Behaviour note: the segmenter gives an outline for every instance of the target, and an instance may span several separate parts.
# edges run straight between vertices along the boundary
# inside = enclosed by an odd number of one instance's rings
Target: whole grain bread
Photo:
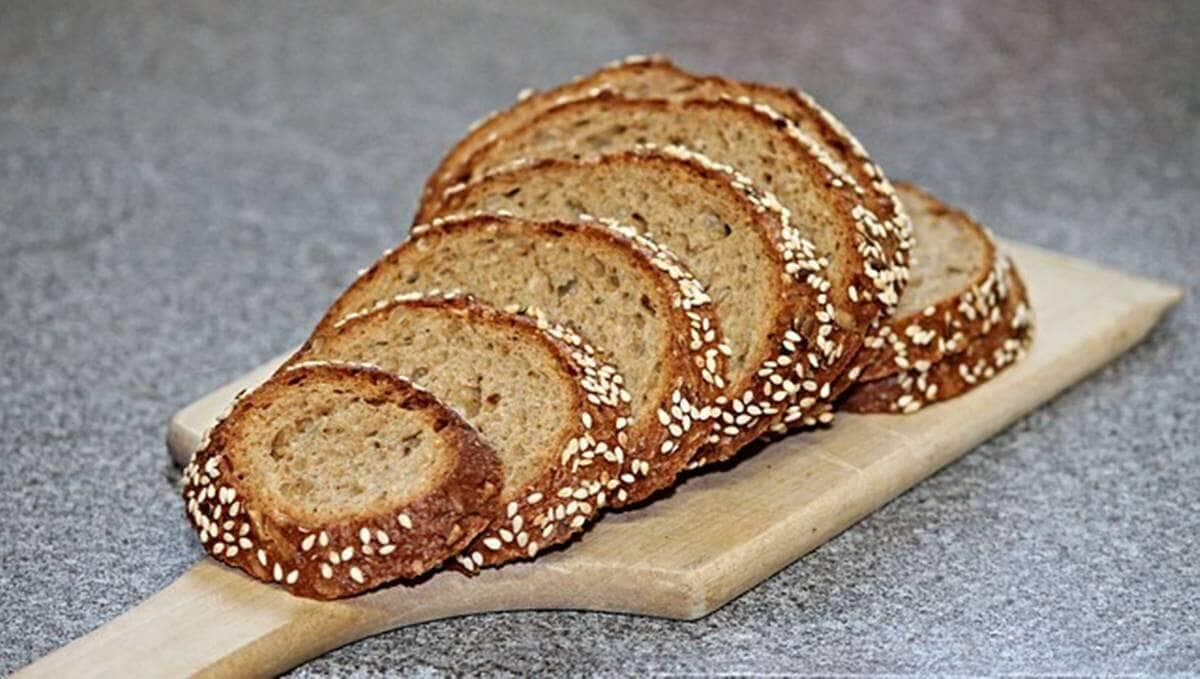
[[[811,244],[824,268],[809,273],[808,284],[818,291],[816,307],[807,310],[808,326],[799,334],[812,361],[807,381],[817,385],[818,398],[831,398],[833,378],[845,371],[871,323],[895,304],[905,281],[886,262],[889,254],[876,237],[884,230],[854,191],[854,181],[791,123],[767,107],[730,100],[702,100],[630,99],[606,91],[587,98],[565,102],[547,110],[526,124],[474,152],[471,163],[472,179],[515,159],[552,157],[580,159],[648,144],[683,146],[741,171],[761,188],[777,196],[803,238]],[[784,418],[801,425],[807,415],[795,400],[788,403]],[[438,212],[438,205],[430,203],[422,207],[422,216]]]
[[[797,374],[793,364],[807,360],[794,340],[795,331],[804,327],[806,310],[815,307],[821,292],[808,284],[808,275],[822,268],[810,246],[805,244],[776,198],[755,187],[749,178],[698,154],[677,147],[644,147],[583,160],[543,159],[487,175],[446,194],[444,213],[505,212],[536,220],[575,220],[581,215],[612,219],[632,225],[672,251],[706,284],[730,350],[726,393],[716,400],[721,409],[715,440],[697,452],[695,459],[724,460],[761,435],[783,408],[783,403],[799,391],[807,374]]]
[[[725,364],[729,348],[723,344],[720,324],[708,294],[692,274],[667,250],[645,236],[611,222],[539,222],[502,215],[476,215],[442,220],[413,228],[410,239],[378,261],[343,293],[321,321],[325,328],[353,311],[400,293],[432,289],[465,291],[496,307],[543,313],[549,318],[572,327],[605,353],[622,375],[631,400],[632,419],[621,449],[631,469],[640,470],[609,499],[615,506],[637,501],[670,484],[712,432],[711,416],[718,398],[726,393]]]
[[[265,582],[276,582],[294,594],[322,599],[352,595],[394,580],[419,576],[456,554],[487,526],[494,516],[503,474],[497,453],[460,416],[429,393],[396,376],[369,367],[327,364],[293,366],[238,401],[229,415],[221,420],[183,473],[183,492],[189,517],[207,551],[216,558]]]
[[[999,256],[991,235],[965,212],[946,205],[927,192],[911,184],[897,183],[899,194],[913,220],[915,239],[910,281],[892,317],[881,323],[866,339],[850,373],[856,381],[872,381],[916,367],[937,362],[945,356],[965,349],[972,340],[989,332],[992,325],[998,323],[1008,294],[1007,259]]]
[[[1009,291],[999,318],[986,333],[967,340],[965,347],[955,353],[947,354],[932,364],[922,363],[911,368],[881,379],[859,383],[846,392],[842,407],[847,412],[905,414],[915,412],[929,404],[953,398],[973,389],[993,378],[1002,371],[1024,357],[1033,340],[1034,321],[1025,286],[1017,271],[1005,257],[1006,264],[1002,267]]]
[[[367,362],[412,379],[458,410],[497,450],[504,468],[504,481],[494,522],[465,549],[458,562],[468,570],[535,555],[541,548],[565,541],[580,530],[641,471],[621,450],[629,420],[628,399],[621,375],[574,332],[541,319],[500,311],[463,296],[404,294],[320,328],[287,364],[324,360]]]

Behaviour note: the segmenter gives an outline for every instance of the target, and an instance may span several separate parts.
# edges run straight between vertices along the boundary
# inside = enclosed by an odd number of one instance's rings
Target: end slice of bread
[[[415,294],[400,296],[321,328],[290,361],[288,365],[315,360],[366,362],[411,379],[457,409],[496,448],[504,468],[504,482],[492,522],[461,554],[458,561],[468,571],[520,558],[533,558],[541,548],[569,540],[627,487],[643,476],[645,470],[626,453],[630,398],[621,375],[574,332],[541,319],[500,311],[461,296]]]
[[[726,393],[725,366],[727,352],[716,312],[704,287],[673,254],[649,238],[612,222],[537,222],[504,215],[481,215],[447,219],[414,227],[409,239],[370,268],[337,300],[322,322],[324,328],[352,312],[401,293],[431,289],[464,291],[495,307],[538,313],[574,329],[603,352],[624,378],[623,386],[631,396],[632,419],[623,449],[632,480],[609,498],[616,506],[637,501],[671,484],[693,454],[709,437],[716,400]]]
[[[460,416],[429,393],[396,376],[369,367],[329,364],[293,366],[238,401],[183,472],[183,492],[188,515],[206,550],[216,558],[265,582],[276,582],[296,595],[324,599],[353,595],[397,579],[418,577],[456,554],[492,521],[503,473],[496,451]]]
[[[1000,321],[1009,292],[1006,258],[999,256],[989,232],[964,212],[946,205],[927,192],[911,184],[899,183],[898,191],[912,218],[916,237],[910,281],[892,317],[881,321],[867,338],[848,376],[859,382],[873,381],[912,369],[930,365],[965,349],[978,337],[985,335]]]
[[[720,407],[714,441],[696,453],[696,458],[712,461],[728,458],[763,433],[808,378],[810,358],[796,338],[813,321],[807,314],[825,293],[819,285],[811,285],[810,273],[822,269],[817,255],[792,224],[790,214],[774,197],[731,168],[680,147],[645,147],[579,160],[549,158],[512,164],[447,193],[443,207],[446,213],[512,213],[530,219],[572,221],[583,215],[612,219],[632,226],[675,253],[706,286],[732,354],[729,360],[726,393],[715,402]]]
[[[945,356],[932,364],[923,363],[888,377],[855,385],[847,392],[842,408],[848,412],[906,414],[915,412],[929,404],[954,398],[983,384],[1025,356],[1034,337],[1034,319],[1024,284],[1015,268],[1002,256],[1006,263],[1002,266],[1009,290],[999,318],[985,334],[970,339],[962,350]]]

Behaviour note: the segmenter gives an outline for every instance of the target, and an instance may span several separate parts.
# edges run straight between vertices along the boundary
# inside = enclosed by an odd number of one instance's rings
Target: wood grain
[[[148,674],[271,675],[346,643],[405,624],[488,611],[526,609],[566,609],[616,611],[682,619],[703,617],[813,549],[1138,342],[1182,293],[1177,289],[1022,245],[1005,244],[1026,277],[1038,318],[1038,335],[1029,357],[992,382],[963,397],[907,416],[840,416],[832,428],[791,437],[749,455],[732,467],[691,477],[668,496],[642,508],[609,515],[573,546],[471,578],[444,572],[414,586],[399,585],[341,602],[322,603],[298,599],[205,558],[171,586],[117,619],[22,670],[18,675],[54,676]],[[260,382],[274,367],[269,364],[180,411],[169,423],[168,444],[177,459],[186,458],[238,389]]]

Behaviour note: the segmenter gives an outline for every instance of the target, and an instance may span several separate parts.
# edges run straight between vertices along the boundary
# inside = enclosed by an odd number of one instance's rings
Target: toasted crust
[[[937,363],[912,369],[878,380],[858,384],[848,391],[841,407],[848,412],[905,414],[915,412],[927,405],[956,397],[990,380],[1006,368],[1023,358],[1032,342],[1034,334],[1033,312],[1028,302],[1027,291],[1016,269],[1009,264],[1005,269],[1010,290],[999,322],[993,324],[987,333],[971,339],[965,349],[945,356]]]
[[[1009,293],[1007,272],[1008,260],[999,255],[990,234],[966,213],[946,205],[926,191],[910,183],[897,183],[899,192],[914,218],[918,237],[923,220],[938,220],[962,231],[965,236],[981,244],[982,257],[968,286],[940,299],[930,301],[919,311],[888,319],[867,337],[851,371],[853,379],[860,382],[874,381],[920,366],[937,362],[946,356],[966,349],[975,338],[987,334],[1000,319]]]
[[[541,344],[576,387],[568,429],[555,446],[555,463],[522,489],[503,489],[501,496],[508,499],[497,511],[488,527],[456,558],[459,565],[468,572],[522,558],[532,558],[545,547],[567,541],[584,529],[609,502],[646,475],[642,464],[626,453],[629,395],[620,387],[623,381],[615,368],[601,359],[593,348],[574,332],[540,317],[497,310],[462,295],[425,296],[418,293],[398,295],[320,329],[288,363],[338,354],[339,339],[372,324],[387,326],[390,310],[404,306],[426,308],[466,318],[473,323],[491,324],[517,331],[527,342]]]
[[[635,214],[650,212],[639,200],[654,204],[689,204],[695,197],[682,187],[721,197],[713,204],[731,204],[736,212],[725,217],[749,225],[753,237],[760,239],[765,256],[757,265],[770,273],[764,277],[771,287],[749,293],[769,302],[769,317],[749,355],[746,374],[736,381],[730,375],[730,384],[715,404],[722,407],[716,421],[717,427],[709,444],[697,451],[693,461],[715,461],[728,458],[765,432],[776,415],[782,414],[783,404],[801,389],[801,380],[795,379],[794,362],[806,360],[796,331],[803,328],[807,311],[816,306],[821,291],[810,284],[809,274],[822,268],[813,251],[791,223],[790,215],[773,195],[753,185],[753,181],[730,168],[681,147],[647,147],[608,154],[585,160],[545,159],[512,163],[447,193],[443,209],[449,214],[472,210],[500,198],[534,179],[567,174],[587,182],[645,180],[637,189],[624,192],[636,198],[621,208]],[[658,227],[650,220],[643,231],[657,239]],[[714,274],[690,266],[700,276],[714,282]],[[506,201],[504,210],[514,209]],[[604,214],[599,217],[625,216]]]
[[[601,218],[577,223],[528,221],[505,215],[463,215],[412,227],[410,239],[385,255],[351,285],[327,312],[314,336],[324,333],[356,310],[367,308],[376,300],[387,299],[406,290],[396,274],[406,263],[419,261],[445,240],[467,231],[482,229],[510,230],[554,242],[571,233],[595,247],[606,247],[620,253],[626,264],[651,280],[661,308],[666,310],[664,344],[659,358],[662,374],[659,390],[648,398],[657,405],[650,414],[629,424],[621,454],[628,458],[620,474],[628,474],[627,481],[609,495],[609,502],[616,506],[637,502],[672,484],[676,476],[710,436],[717,400],[726,392],[725,366],[728,349],[724,344],[715,310],[702,285],[670,251],[628,227]],[[507,311],[543,315],[560,322],[572,320],[551,314],[553,310],[529,307],[527,300],[483,299],[487,302],[505,307]],[[484,290],[466,290],[471,294],[486,295]]]
[[[207,443],[184,470],[182,492],[186,501],[188,517],[210,555],[259,579],[277,583],[294,594],[323,600],[356,594],[398,579],[413,578],[435,568],[466,546],[490,522],[503,475],[496,453],[460,416],[427,392],[398,377],[367,366],[328,365],[298,365],[282,371],[253,392],[240,399],[229,414],[212,430]],[[418,499],[379,513],[318,525],[305,524],[265,500],[259,490],[241,479],[236,461],[247,413],[274,401],[284,390],[295,390],[316,382],[344,384],[346,389],[366,397],[386,400],[427,416],[429,427],[456,454],[450,473]]]
[[[548,109],[521,128],[477,150],[470,161],[476,175],[483,175],[484,169],[501,164],[520,141],[532,137],[553,124],[575,119],[634,120],[644,116],[705,117],[720,121],[720,129],[766,130],[793,179],[812,189],[833,222],[829,227],[830,253],[816,253],[823,259],[833,258],[824,272],[809,272],[809,283],[822,291],[815,308],[808,309],[808,323],[798,334],[805,343],[804,352],[811,360],[795,366],[806,366],[805,375],[795,375],[807,389],[789,402],[782,416],[776,416],[773,427],[784,429],[811,423],[816,415],[828,409],[836,377],[846,371],[872,322],[894,305],[905,280],[896,278],[890,269],[870,264],[886,251],[874,237],[881,226],[855,193],[852,180],[792,123],[766,106],[727,99],[674,101],[663,99],[632,99],[603,91],[584,99],[567,101]],[[832,286],[828,278],[831,271],[837,271],[841,283]],[[421,214],[432,214],[439,209],[435,204],[424,205]],[[806,408],[799,403],[816,400]]]

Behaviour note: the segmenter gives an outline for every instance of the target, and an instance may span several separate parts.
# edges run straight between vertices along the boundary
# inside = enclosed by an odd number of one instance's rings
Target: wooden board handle
[[[375,631],[383,615],[365,607],[318,603],[292,597],[281,590],[266,586],[206,558],[169,586],[111,622],[26,667],[14,676],[76,677],[83,676],[178,676],[200,674],[267,676],[281,673],[309,658]]]

